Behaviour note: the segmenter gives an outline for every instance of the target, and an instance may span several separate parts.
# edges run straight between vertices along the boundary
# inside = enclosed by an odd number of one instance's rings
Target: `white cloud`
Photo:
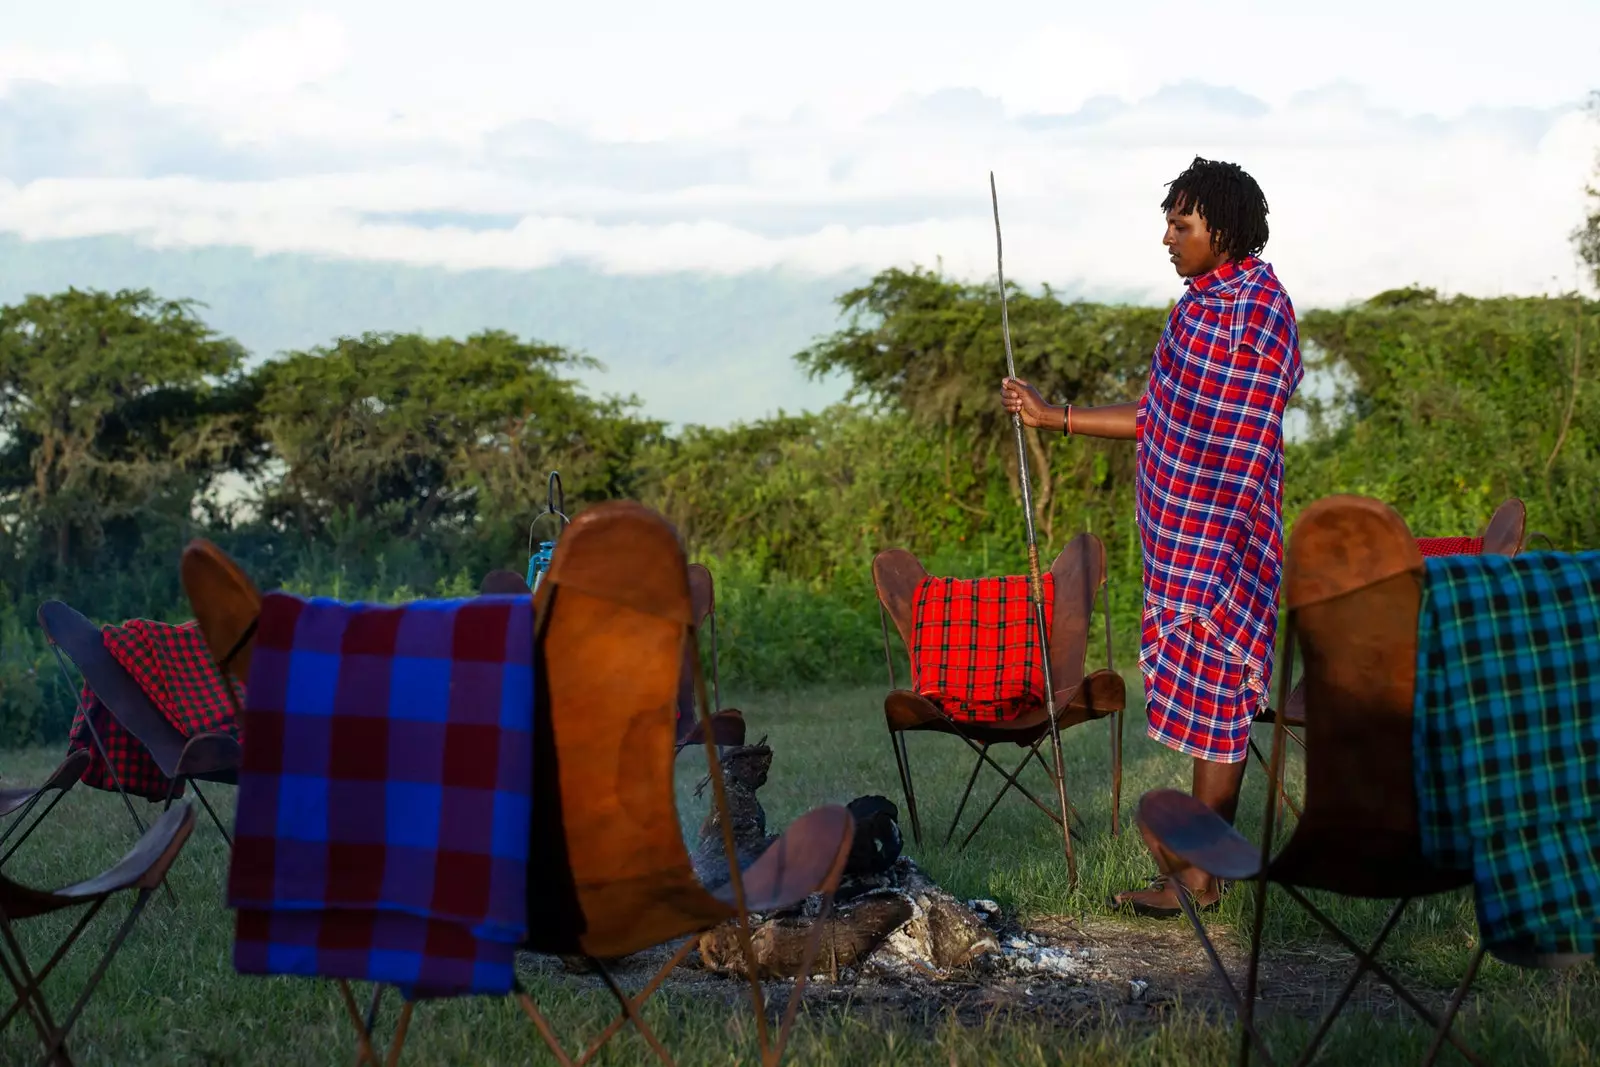
[[[96,85],[126,83],[130,77],[130,67],[124,55],[106,42],[101,41],[70,49],[33,49],[11,45],[0,45],[0,92],[13,83],[38,82],[60,85]]]
[[[330,77],[344,68],[349,54],[343,22],[324,13],[309,12],[281,25],[270,25],[250,33],[234,45],[197,62],[186,78],[188,95],[201,99],[213,99],[217,93],[248,98],[279,96]]]
[[[1159,247],[1162,188],[1196,153],[1239,161],[1261,181],[1272,207],[1269,257],[1302,306],[1331,304],[1411,282],[1482,295],[1569,289],[1576,278],[1567,234],[1582,215],[1584,183],[1594,161],[1600,127],[1575,108],[1546,113],[1505,109],[1443,120],[1379,110],[1348,86],[1301,96],[1274,108],[1238,92],[1190,84],[1067,117],[981,120],[1000,103],[969,90],[904,102],[884,115],[847,123],[804,120],[748,124],[736,133],[629,144],[603,141],[548,126],[514,137],[494,132],[449,149],[420,140],[396,157],[380,137],[326,144],[347,162],[336,173],[316,164],[316,138],[300,142],[302,165],[278,178],[228,181],[196,173],[38,179],[0,187],[0,229],[36,239],[127,233],[160,245],[242,245],[263,252],[294,252],[462,268],[533,268],[576,259],[621,274],[694,269],[725,274],[779,266],[821,273],[942,262],[953,274],[982,279],[994,271],[987,170],[997,171],[1010,278],[1161,302],[1177,290]]]
[[[1177,0],[1064,9],[1056,0],[811,0],[802,7],[719,0],[594,0],[569,6],[501,0],[318,0],[298,9],[279,0],[57,0],[8,12],[0,52],[0,231],[38,240],[118,233],[159,246],[219,246],[453,268],[536,268],[575,260],[621,275],[694,270],[726,275],[775,267],[830,276],[919,263],[975,280],[992,278],[994,246],[986,175],[997,171],[1009,278],[1086,296],[1162,303],[1180,290],[1158,246],[1163,188],[1195,153],[1237,161],[1259,178],[1272,206],[1269,257],[1300,307],[1330,305],[1411,283],[1482,295],[1571,289],[1579,281],[1567,235],[1582,216],[1600,130],[1573,106],[1600,83],[1600,7],[1591,0],[1522,0],[1512,12],[1489,0],[1459,0],[1443,20],[1433,0],[1344,0],[1337,8],[1235,0],[1221,21]],[[712,421],[760,412],[799,395],[792,367],[707,360],[695,370],[626,362],[611,387],[645,388],[663,413]]]

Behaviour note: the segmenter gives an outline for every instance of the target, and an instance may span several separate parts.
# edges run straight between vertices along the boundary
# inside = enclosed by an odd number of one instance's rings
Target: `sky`
[[[1197,154],[1241,163],[1266,190],[1272,236],[1265,252],[1298,306],[1334,306],[1408,283],[1475,295],[1572,291],[1582,283],[1568,235],[1583,215],[1600,129],[1582,104],[1600,85],[1600,2],[1528,0],[1514,5],[1410,0],[1226,4],[811,0],[807,3],[475,0],[356,0],[298,5],[289,0],[62,0],[9,4],[0,40],[0,231],[34,241],[119,234],[158,248],[220,246],[451,269],[535,269],[569,262],[612,274],[745,273],[773,268],[820,275],[922,265],[974,280],[993,278],[995,249],[987,175],[997,180],[1008,278],[1099,298],[1164,303],[1181,291],[1160,247],[1163,187]]]

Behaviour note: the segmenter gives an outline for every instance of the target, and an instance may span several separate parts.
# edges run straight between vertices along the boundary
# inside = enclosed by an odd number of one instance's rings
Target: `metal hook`
[[[547,480],[547,501],[545,510],[536,515],[530,525],[528,540],[528,554],[531,558],[534,554],[534,532],[539,521],[547,515],[554,515],[561,521],[556,532],[556,537],[571,521],[564,511],[564,491],[559,472],[551,471]]]

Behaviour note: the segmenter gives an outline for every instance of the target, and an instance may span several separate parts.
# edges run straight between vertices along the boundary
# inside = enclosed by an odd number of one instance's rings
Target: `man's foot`
[[[1154,918],[1172,918],[1183,914],[1178,893],[1188,891],[1178,880],[1164,876],[1156,876],[1145,889],[1125,891],[1108,898],[1108,906],[1113,910],[1130,909],[1135,915]],[[1200,912],[1215,911],[1226,888],[1220,880],[1210,879],[1208,887],[1192,895],[1197,908]]]

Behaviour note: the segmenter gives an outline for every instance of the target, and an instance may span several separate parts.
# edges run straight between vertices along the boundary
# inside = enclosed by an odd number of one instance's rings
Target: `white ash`
[[[1085,981],[1090,977],[1092,952],[1086,948],[1074,950],[1050,945],[1035,935],[1006,936],[998,929],[1005,920],[999,904],[986,898],[961,902],[932,881],[909,857],[901,856],[887,871],[874,875],[848,878],[841,886],[835,906],[841,910],[873,897],[898,896],[910,903],[912,915],[852,967],[842,968],[836,977],[820,973],[814,980],[848,985],[864,979],[937,982],[983,974],[991,976],[1025,976],[1031,981]],[[820,915],[821,897],[815,895],[788,916],[815,919]]]

